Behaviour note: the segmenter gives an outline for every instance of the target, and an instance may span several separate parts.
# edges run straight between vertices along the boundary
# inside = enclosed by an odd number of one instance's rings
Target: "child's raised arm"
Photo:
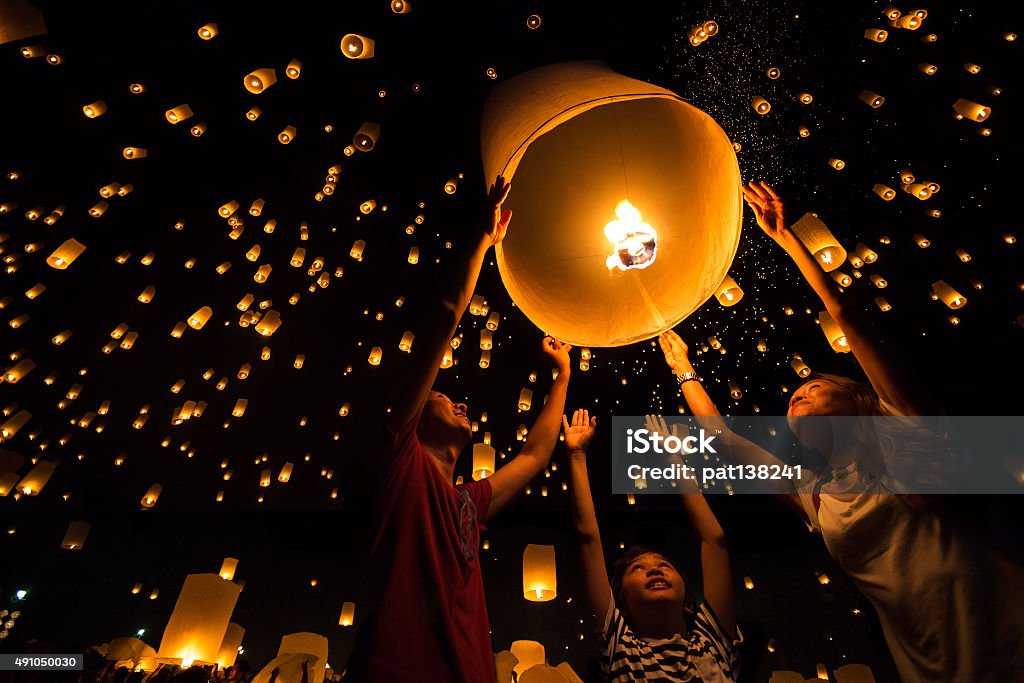
[[[590,628],[597,633],[603,629],[609,606],[611,595],[599,529],[589,483],[586,460],[587,451],[596,428],[596,417],[591,418],[586,410],[575,410],[571,425],[563,414],[563,427],[565,434],[565,444],[570,465],[571,490],[570,494],[574,526],[578,540],[584,576],[585,592],[590,615]]]

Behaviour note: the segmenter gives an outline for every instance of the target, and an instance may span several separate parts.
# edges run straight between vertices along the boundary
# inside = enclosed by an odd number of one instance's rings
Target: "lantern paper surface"
[[[245,629],[237,623],[232,622],[228,624],[217,658],[217,664],[222,668],[226,668],[234,665],[238,653],[238,649],[241,645],[245,633]]]
[[[497,86],[484,107],[481,138],[486,178],[502,174],[514,183],[506,204],[515,214],[506,238],[495,250],[501,278],[514,301],[534,324],[558,339],[581,346],[619,346],[647,339],[675,326],[712,296],[725,278],[739,242],[741,217],[740,174],[731,142],[715,121],[668,90],[616,74],[599,62],[572,62],[535,69]],[[618,219],[625,224],[653,228],[653,258],[624,269],[607,267],[618,246],[607,237],[605,227]],[[615,210],[627,199],[626,218]]]
[[[61,549],[72,550],[81,550],[91,529],[91,524],[84,521],[72,521],[69,526],[61,544]]]
[[[235,583],[223,580],[217,573],[200,574],[191,574],[187,576],[167,625],[164,630],[157,656],[160,660],[180,660],[198,663],[216,663],[241,587]]]
[[[510,651],[519,661],[513,669],[517,676],[521,676],[523,672],[533,666],[540,664],[544,664],[546,660],[544,647],[540,642],[525,640],[521,640],[512,642]]]
[[[43,17],[43,13],[24,0],[6,0],[0,4],[0,44],[21,40],[28,37],[46,34],[47,30]]]
[[[328,642],[327,638],[319,634],[308,632],[300,632],[283,636],[280,645],[278,655],[293,654],[308,654],[317,658],[310,668],[310,681],[323,681],[328,659]]]

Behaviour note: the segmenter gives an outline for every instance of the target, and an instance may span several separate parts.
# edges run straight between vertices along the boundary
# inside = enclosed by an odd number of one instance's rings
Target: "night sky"
[[[60,463],[39,496],[0,497],[0,610],[19,587],[31,590],[3,651],[34,635],[70,653],[142,629],[155,648],[185,574],[217,571],[224,556],[240,558],[237,578],[247,581],[232,620],[246,627],[245,656],[257,668],[274,656],[281,635],[307,629],[329,637],[331,666],[343,667],[356,631],[336,625],[343,601],[361,602],[372,567],[365,547],[364,484],[352,464],[375,455],[361,447],[409,360],[397,346],[470,230],[484,190],[479,148],[479,112],[493,85],[531,68],[573,59],[599,59],[623,74],[668,88],[712,116],[736,144],[743,180],[766,179],[785,196],[791,219],[816,211],[850,252],[861,241],[880,255],[851,285],[890,344],[951,415],[1020,415],[1024,297],[1019,200],[1021,42],[1003,38],[1024,26],[1011,3],[932,3],[918,31],[888,27],[880,3],[719,2],[569,3],[415,2],[404,16],[376,1],[241,6],[206,2],[149,3],[39,2],[50,33],[1,46],[0,159],[2,341],[5,368],[29,357],[36,367],[16,383],[0,384],[5,417],[26,409],[33,417],[1,447],[23,457]],[[814,537],[775,501],[755,496],[711,499],[730,540],[737,584],[751,575],[756,589],[737,594],[749,681],[786,667],[813,676],[815,664],[869,663],[880,681],[896,676],[872,613]],[[780,415],[799,380],[788,364],[795,352],[815,371],[863,377],[851,356],[833,353],[814,319],[823,307],[747,210],[731,275],[746,293],[740,305],[726,309],[713,298],[675,329],[697,350],[694,363],[723,413]],[[563,453],[556,449],[555,465],[489,530],[484,573],[495,651],[521,638],[545,643],[551,664],[567,660],[581,675],[594,651],[582,633]],[[454,367],[439,372],[438,388],[470,405],[470,416],[505,457],[517,452],[516,428],[533,423],[551,379],[538,354],[542,334],[511,302],[489,255],[476,290],[501,317],[489,369],[480,369],[476,339],[487,318],[465,315]],[[587,407],[607,426],[612,415],[677,414],[681,400],[659,349],[651,341],[594,351],[589,371],[574,370],[566,408]],[[613,497],[604,455],[594,446],[590,471],[608,554],[635,538],[658,538],[678,552],[694,578],[699,564],[680,504],[670,497]],[[556,544],[560,596],[549,604],[521,599],[521,550],[526,543]],[[279,311],[283,324],[270,338],[240,325],[238,302],[252,293],[251,311]],[[374,59],[346,60],[338,43],[347,32],[375,39]],[[65,271],[49,268],[45,258],[70,237],[88,247]],[[942,189],[925,202],[898,191],[903,168]],[[343,153],[361,124],[379,122],[380,138],[372,152]],[[244,90],[242,76],[264,66],[277,69],[278,82],[257,96]],[[928,295],[936,280],[945,280],[969,300],[955,313]],[[955,120],[952,104],[960,97],[992,107],[990,121]],[[58,548],[71,519],[93,524],[83,551]],[[110,183],[133,186],[96,219],[87,213]],[[237,200],[245,227],[236,240],[217,208]],[[686,31],[712,18],[720,33],[694,48]],[[202,330],[171,331],[204,305],[214,312]],[[172,414],[187,401],[206,402],[202,414],[172,426]],[[185,102],[195,116],[172,126],[163,113]],[[140,510],[139,500],[155,482],[164,488],[154,509]],[[522,387],[537,391],[529,415],[514,408]],[[138,337],[128,350],[110,335],[122,323]],[[23,58],[21,48],[33,44],[61,59]],[[316,199],[334,165],[341,166],[333,193]],[[865,88],[886,97],[878,110],[857,99]],[[889,203],[871,192],[877,182],[898,190]],[[863,38],[869,27],[890,30],[884,44]],[[89,119],[82,108],[100,99],[108,111]],[[757,94],[773,104],[763,117],[750,104]],[[124,159],[127,145],[148,149],[145,159]],[[212,41],[196,35],[208,21],[220,27]],[[355,239],[366,243],[362,262],[348,256]],[[288,265],[297,246],[308,254],[301,269]],[[263,263],[274,267],[266,284],[252,279]],[[283,73],[293,58],[303,63],[297,80]],[[285,462],[295,463],[290,482],[276,481]],[[297,130],[290,145],[276,139],[286,125]],[[743,387],[743,399],[729,398],[729,379]],[[372,347],[384,349],[379,367],[367,362]],[[247,215],[257,197],[266,201],[261,216]],[[706,346],[712,334],[723,342],[724,355]],[[148,305],[136,299],[150,285],[156,292]],[[243,416],[231,416],[238,399],[249,400]],[[270,488],[258,486],[264,469],[274,473]],[[893,307],[883,314],[872,301],[880,295]],[[879,290],[869,280],[877,272],[890,284]],[[406,262],[410,246],[419,248],[419,264]],[[366,216],[358,208],[371,198],[378,207]],[[449,178],[460,178],[455,194],[443,191]],[[469,457],[456,470],[469,478]]]

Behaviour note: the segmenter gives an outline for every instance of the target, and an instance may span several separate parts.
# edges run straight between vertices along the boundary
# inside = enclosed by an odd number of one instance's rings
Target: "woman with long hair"
[[[847,343],[868,379],[868,384],[835,375],[813,375],[792,394],[787,411],[787,424],[802,444],[820,453],[828,464],[821,474],[805,471],[799,481],[771,481],[775,493],[822,536],[831,555],[876,609],[891,653],[904,683],[1024,681],[1024,611],[1013,608],[1012,597],[1024,592],[1024,570],[1018,562],[983,541],[950,506],[929,494],[968,472],[966,464],[956,457],[943,434],[928,430],[928,421],[916,417],[939,414],[929,395],[911,380],[881,339],[873,334],[862,309],[842,296],[786,222],[783,200],[768,184],[753,182],[742,191],[762,230],[786,251],[845,335]],[[728,429],[690,362],[687,345],[671,330],[659,338],[666,360],[678,379],[683,397],[703,429],[722,429],[727,455],[743,464],[783,464],[774,455]]]

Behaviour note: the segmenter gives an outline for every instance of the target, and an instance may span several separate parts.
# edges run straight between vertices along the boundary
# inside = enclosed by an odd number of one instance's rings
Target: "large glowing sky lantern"
[[[711,117],[668,90],[617,74],[600,62],[571,62],[534,69],[497,86],[486,102],[481,123],[483,162],[488,180],[502,173],[514,186],[505,205],[515,213],[506,238],[495,251],[501,277],[513,300],[539,329],[569,343],[585,346],[620,346],[650,338],[676,325],[713,295],[726,276],[739,242],[741,215],[740,175],[735,153],[727,135]]]

